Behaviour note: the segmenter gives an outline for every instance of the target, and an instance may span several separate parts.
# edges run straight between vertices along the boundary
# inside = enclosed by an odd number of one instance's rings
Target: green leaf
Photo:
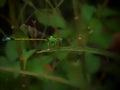
[[[20,27],[20,29],[24,34],[27,38],[28,37],[28,33],[29,29],[28,31],[28,26],[24,24],[23,23]]]
[[[48,42],[42,42],[44,43],[40,43],[38,47],[40,49],[46,49],[50,46],[48,46]]]
[[[30,59],[27,63],[27,65],[26,70],[29,71],[37,73],[45,73],[45,71],[43,67],[41,65],[39,59],[35,58]]]
[[[91,19],[95,11],[95,8],[92,6],[87,5],[83,5],[81,9],[81,12],[83,20],[88,21]]]
[[[9,67],[15,69],[16,70],[20,70],[21,68],[20,62],[18,61],[15,62],[10,64]],[[18,78],[20,74],[16,73],[13,73],[14,78]]]
[[[18,57],[19,56],[17,51],[17,47],[16,43],[17,45],[16,41],[8,41],[6,45],[5,52],[7,57],[9,61],[15,61]]]
[[[22,69],[20,67],[20,62],[18,61],[11,62],[7,61],[7,58],[4,62],[0,63],[0,66],[7,68],[11,68],[12,70],[12,68],[16,70],[18,70]],[[13,78],[19,78],[17,77],[21,74],[16,73],[16,71],[14,73],[10,73],[15,77]],[[0,62],[2,59],[4,60],[5,58],[1,58]],[[10,74],[9,72],[8,74]]]
[[[10,61],[14,61],[18,58],[19,54],[18,56],[18,51],[22,53],[20,54],[23,54],[24,58],[28,59],[35,51],[35,50],[26,51],[26,42],[24,41],[8,41],[6,45],[5,51],[6,55],[9,60]]]
[[[84,76],[83,75],[81,66],[79,62],[64,62],[62,66],[67,74],[68,80],[75,84],[80,86],[81,88],[84,84]]]
[[[0,56],[0,66],[7,66],[8,65],[8,61],[6,57],[2,56]]]
[[[32,49],[34,50],[28,50],[30,51],[23,52],[23,57],[27,60],[35,53],[36,49]]]
[[[36,50],[34,49],[32,50],[26,51],[26,49],[23,53],[22,51],[21,59],[23,62],[23,68],[26,68],[26,64],[27,64],[29,58],[33,55]]]
[[[58,13],[54,11],[50,13],[48,10],[43,10],[39,11],[36,11],[35,16],[39,22],[45,25],[46,26],[50,26],[54,27],[65,28],[66,27],[65,22],[62,16]]]
[[[57,52],[55,56],[60,60],[62,60],[66,58],[68,54],[68,52],[63,52],[65,53],[61,52]]]
[[[21,50],[23,54],[27,51],[26,50],[27,45],[26,41],[19,41],[18,44],[20,44]]]
[[[20,27],[20,30],[19,30],[12,35],[13,38],[28,38],[28,33],[29,29],[28,31],[28,26],[24,24],[23,23]]]
[[[95,19],[91,19],[90,23],[89,24],[93,31],[92,36],[91,34],[90,42],[98,45],[103,48],[108,48],[109,42],[110,44],[111,37],[112,36],[102,32],[102,28],[103,26],[101,22],[99,22]]]
[[[92,18],[89,23],[90,28],[93,30],[92,37],[93,35],[93,39],[94,38],[102,33],[102,25],[103,27],[102,23],[97,20],[98,19]]]
[[[68,37],[71,33],[71,31],[67,29],[63,29],[59,31],[59,34],[61,38],[63,38]]]
[[[13,62],[9,62],[6,57],[2,56],[0,58],[0,66],[6,67],[10,68],[8,67],[13,68],[17,70],[20,70],[20,63],[17,61]],[[19,74],[17,73],[12,73],[15,78],[18,78]]]
[[[49,64],[54,60],[54,56],[52,55],[42,55],[40,56],[41,62],[39,63],[43,66]]]
[[[105,49],[109,47],[110,43],[112,37],[109,35],[101,34],[103,35],[100,35],[92,36],[90,42],[95,44],[99,46],[100,46],[100,47]]]
[[[0,0],[0,7],[4,7],[4,6],[6,2],[6,0]]]
[[[15,70],[20,70],[21,69],[20,64],[20,62],[18,61],[10,63],[9,62],[9,67],[12,68],[17,69]]]
[[[116,15],[118,14],[116,11],[108,8],[106,8],[102,10],[102,17],[106,17]]]
[[[28,38],[28,36],[26,36],[24,32],[21,30],[18,31],[10,37],[17,38]]]
[[[101,62],[100,64],[100,58],[90,53],[86,53],[85,55],[86,65],[88,72],[88,73],[92,74],[98,71],[100,67]]]

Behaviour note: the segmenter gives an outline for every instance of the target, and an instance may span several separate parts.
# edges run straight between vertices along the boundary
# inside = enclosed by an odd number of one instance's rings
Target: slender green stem
[[[56,3],[56,8],[59,8],[60,6],[64,1],[65,0],[61,0],[57,5]]]
[[[14,30],[18,29],[18,24],[16,16],[16,11],[17,9],[15,5],[16,5],[16,1],[14,0],[13,1],[12,3],[11,0],[8,0],[9,6],[9,15],[11,22],[11,26],[12,24],[14,28],[12,29]]]
[[[38,74],[39,73],[34,73],[22,70],[18,70],[6,67],[0,67],[0,71],[1,70],[9,72],[17,73],[25,75],[34,76],[35,77],[42,78],[54,81],[62,83],[75,87],[80,88],[80,87],[73,83],[67,80],[60,77],[52,76],[40,73]]]
[[[25,9],[27,5],[26,2],[20,10],[19,17],[18,18],[18,22],[19,20],[21,24],[23,24],[25,20],[24,13],[25,15],[24,11],[25,13]]]
[[[82,85],[81,90],[90,90],[90,86],[87,79],[87,71],[85,59],[85,53],[87,52],[86,43],[87,42],[85,37],[81,37],[83,41],[80,41],[81,43],[82,48],[77,49],[79,48],[77,48],[76,50],[83,50],[82,49],[84,50],[82,51],[77,51],[80,52],[84,52],[82,53],[81,64],[82,68],[83,82],[83,87]],[[73,5],[74,17],[76,25],[77,32],[79,32],[80,27],[79,24],[80,26],[80,21],[79,16],[80,14],[79,10],[80,8],[80,4],[79,0],[73,0]],[[86,33],[84,29],[81,29],[81,30],[80,34],[85,35],[86,35]],[[75,51],[75,49],[76,48],[70,48],[73,49],[74,49]]]
[[[54,7],[51,2],[50,0],[46,0],[46,4],[47,2],[51,8],[54,9]]]
[[[73,2],[73,7],[74,17],[76,21],[79,17],[79,1],[77,0],[72,0]]]
[[[110,52],[106,50],[96,49],[98,48],[84,47],[60,47],[62,48],[54,49],[49,49],[38,51],[37,50],[37,54],[48,52],[57,52],[55,51],[59,52],[57,51],[61,52],[64,51],[68,51],[81,52],[88,52],[94,54],[106,56],[112,58],[116,59],[120,59],[120,55]]]
[[[81,63],[80,61],[82,70],[83,79],[83,83],[82,90],[91,90],[90,86],[88,82],[87,75],[87,71],[85,58],[85,51],[82,55],[81,60],[80,59]]]

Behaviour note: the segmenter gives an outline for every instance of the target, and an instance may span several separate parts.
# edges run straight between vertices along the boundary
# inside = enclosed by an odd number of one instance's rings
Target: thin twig
[[[57,8],[61,6],[61,5],[64,1],[65,0],[61,0],[56,6]]]

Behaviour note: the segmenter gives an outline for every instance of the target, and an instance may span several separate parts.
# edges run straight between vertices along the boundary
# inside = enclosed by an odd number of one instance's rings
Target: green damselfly
[[[47,41],[48,42],[48,46],[49,48],[51,44],[51,46],[57,45],[59,44],[57,43],[62,41],[62,38],[57,38],[53,36],[50,36],[50,37],[46,39],[44,38],[20,38],[6,37],[1,40],[4,41],[9,41],[13,40],[18,41]]]

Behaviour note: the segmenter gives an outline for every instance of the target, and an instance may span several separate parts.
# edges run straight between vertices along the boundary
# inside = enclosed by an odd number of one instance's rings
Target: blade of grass
[[[120,55],[114,53],[109,51],[95,48],[87,47],[60,47],[62,48],[54,49],[49,49],[38,51],[37,52],[38,54],[48,52],[55,52],[64,51],[68,51],[81,52],[87,52],[91,53],[105,56],[115,59],[120,59]]]

